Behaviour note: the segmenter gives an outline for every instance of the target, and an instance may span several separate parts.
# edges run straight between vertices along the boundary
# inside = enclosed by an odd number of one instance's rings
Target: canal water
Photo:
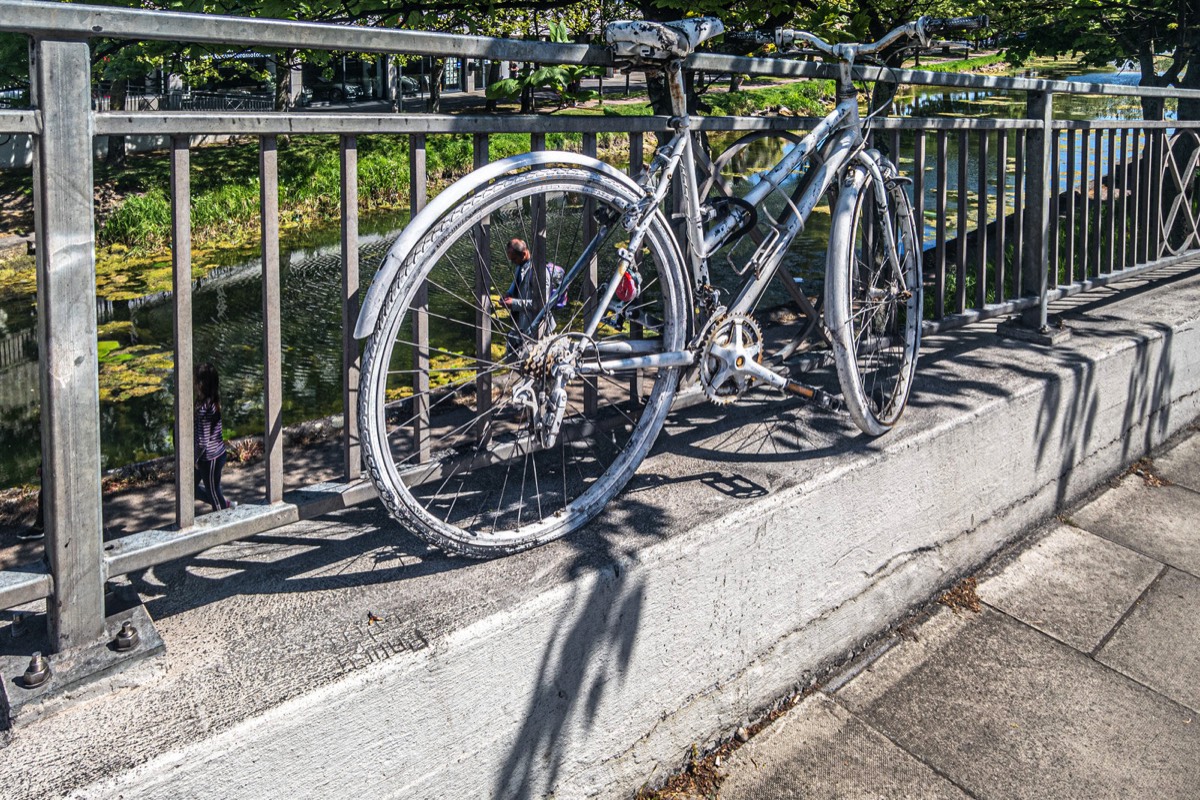
[[[170,373],[172,338],[172,303],[168,293],[99,304],[101,373],[102,463],[106,469],[172,453],[173,388]],[[337,229],[314,233],[282,253],[283,420],[286,425],[341,412],[340,257]],[[211,269],[193,285],[195,362],[211,361],[220,372],[226,434],[232,436],[261,433],[263,427],[261,269],[257,257],[245,255]],[[35,317],[32,297],[16,297],[0,304],[0,487],[33,481],[40,456]],[[1019,117],[1023,113],[1024,95],[924,88],[898,97],[899,113],[909,116]],[[810,282],[810,292],[819,290],[829,218],[826,209],[819,209],[791,254],[790,269]],[[403,215],[365,217],[362,222],[361,278],[364,291],[398,230],[408,221]],[[1057,97],[1058,116],[1069,119],[1140,118],[1140,108],[1133,98]],[[791,145],[769,138],[749,148],[730,170],[744,190]],[[932,242],[934,141],[930,137],[926,165],[926,240]],[[901,171],[912,173],[912,138],[907,133],[900,142]],[[957,139],[951,136],[949,186],[957,187]],[[970,137],[969,169],[978,170],[977,137]],[[988,194],[997,196],[994,140]],[[977,174],[968,175],[968,185],[974,189]],[[950,236],[954,236],[954,213],[950,213]],[[951,190],[949,202],[952,210],[958,199]],[[718,276],[724,270],[719,261],[712,270]],[[1113,75],[1079,77],[1112,80]],[[1009,168],[1009,204],[1013,171]],[[1136,82],[1136,75],[1116,78]],[[1016,157],[1010,142],[1009,158]]]

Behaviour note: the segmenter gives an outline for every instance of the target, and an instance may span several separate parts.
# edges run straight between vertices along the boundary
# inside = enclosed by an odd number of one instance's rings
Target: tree
[[[1141,86],[1200,89],[1200,4],[1193,0],[1042,0],[1032,3],[1027,1],[1007,8],[996,20],[1001,29],[1014,33],[1008,52],[1018,60],[1037,55],[1080,54],[1086,64],[1101,65],[1113,61],[1135,60],[1141,68]],[[1143,98],[1143,115],[1148,119],[1162,119],[1164,111],[1162,99]],[[1200,101],[1184,100],[1178,104],[1181,119],[1200,119]],[[1157,64],[1165,60],[1165,68],[1160,71]]]
[[[589,0],[577,3],[560,0],[494,0],[486,4],[463,0],[234,0],[87,0],[95,4],[151,10],[176,11],[343,24],[494,35],[531,27],[534,36],[544,32],[540,16],[550,11],[573,30],[593,30],[606,13],[623,7],[615,0]],[[162,64],[197,78],[216,75],[216,68],[227,64],[243,71],[249,79],[267,80],[265,71],[225,57],[241,53],[225,53],[200,45],[96,39],[92,41],[96,80],[119,82],[141,76]],[[337,54],[319,51],[267,50],[262,53],[275,59],[276,110],[288,109],[290,72],[304,63],[328,66]],[[26,38],[18,35],[0,36],[0,56],[11,50],[16,57],[0,60],[0,86],[27,82]],[[431,103],[436,110],[440,86],[431,80]],[[434,60],[434,77],[439,77],[445,62]]]

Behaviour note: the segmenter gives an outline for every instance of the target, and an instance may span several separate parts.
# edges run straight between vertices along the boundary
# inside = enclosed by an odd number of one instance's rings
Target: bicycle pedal
[[[803,397],[824,410],[836,412],[842,410],[842,403],[840,398],[829,394],[820,389],[802,384],[789,380],[785,390],[791,393]]]

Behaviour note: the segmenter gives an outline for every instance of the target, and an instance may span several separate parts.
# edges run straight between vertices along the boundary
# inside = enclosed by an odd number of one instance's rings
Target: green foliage
[[[98,359],[102,364],[107,362],[114,363],[123,360],[127,360],[131,356],[126,355],[122,358],[114,356],[114,352],[119,350],[121,346],[120,341],[110,340],[100,340],[98,343]]]
[[[826,102],[832,95],[832,84],[827,81],[807,81],[799,83],[732,92],[719,92],[706,94],[704,98],[714,115],[746,115],[758,110],[785,107],[796,113],[804,115],[823,115],[826,111]]]
[[[535,68],[527,65],[516,78],[508,78],[489,85],[485,91],[487,100],[505,100],[517,98],[526,90],[534,91],[544,89],[553,92],[558,99],[558,108],[573,106],[597,98],[598,92],[578,88],[584,78],[597,76],[602,73],[598,68],[575,65],[554,65]],[[551,41],[561,43],[572,42],[566,24],[560,21],[548,22]]]
[[[171,222],[171,211],[169,202],[164,191],[154,186],[143,194],[129,196],[107,220],[99,232],[98,238],[101,243],[121,242],[136,246],[149,246],[161,243],[169,233]]]
[[[5,88],[21,86],[27,88],[29,81],[29,66],[28,62],[29,44],[29,38],[23,35],[10,33],[0,33],[0,88]]]
[[[155,345],[136,344],[136,336],[130,321],[114,321],[101,326],[98,332],[100,338],[97,343],[99,367],[99,395],[102,402],[108,404],[118,404],[131,399],[155,394],[165,389],[174,367],[173,356],[170,349]]]
[[[602,112],[604,116],[645,116],[652,115],[653,111],[649,101],[636,103],[623,103],[618,105],[608,104],[603,107]]]
[[[8,302],[22,298],[27,299],[32,298],[36,290],[36,265],[34,256],[23,253],[0,256],[0,302]]]
[[[98,344],[108,348],[99,365],[99,395],[102,402],[117,403],[130,399],[154,394],[165,389],[165,385],[173,370],[174,363],[171,352],[151,345],[134,345],[120,348],[118,342],[105,341]]]
[[[1200,88],[1200,4],[1193,0],[1147,0],[1135,4],[1103,2],[1099,0],[1049,0],[1042,2],[1024,1],[997,9],[995,24],[1008,35],[1009,54],[1018,62],[1035,55],[1080,54],[1087,65],[1098,65],[1114,60],[1134,59],[1141,67],[1143,85]],[[1200,103],[1183,101],[1179,108],[1180,118],[1200,118]],[[1144,103],[1144,110],[1156,116],[1161,115],[1161,102],[1154,111],[1151,103]],[[1167,54],[1166,68],[1161,71],[1159,56]]]
[[[1000,54],[993,54],[984,56],[928,64],[923,62],[919,68],[924,71],[939,72],[969,72],[985,67],[1007,63],[1005,56]]]

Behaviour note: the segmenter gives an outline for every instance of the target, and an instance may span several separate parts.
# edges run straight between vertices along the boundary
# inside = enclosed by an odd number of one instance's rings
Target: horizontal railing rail
[[[361,479],[356,425],[358,344],[351,335],[358,307],[359,253],[357,172],[359,137],[375,134],[408,137],[410,210],[417,213],[426,202],[426,156],[430,136],[472,135],[475,167],[486,163],[493,134],[529,134],[531,150],[544,149],[548,134],[569,134],[585,154],[595,156],[600,134],[625,134],[630,172],[640,172],[648,148],[644,135],[669,130],[666,116],[617,117],[202,111],[98,111],[93,108],[88,38],[105,37],[275,48],[321,49],[608,66],[612,61],[603,47],[273,20],[167,13],[21,0],[0,0],[0,30],[22,32],[32,37],[32,109],[0,111],[0,133],[33,136],[36,151],[34,182],[38,270],[39,356],[44,377],[40,386],[48,564],[0,572],[0,609],[54,596],[48,609],[55,648],[67,649],[96,639],[105,580],[370,499],[375,491]],[[858,76],[909,84],[1028,93],[1028,115],[1018,119],[882,118],[872,122],[872,136],[910,176],[913,205],[924,232],[928,331],[946,330],[986,318],[1021,312],[1030,328],[1045,328],[1049,301],[1171,263],[1198,251],[1195,164],[1181,157],[1200,132],[1200,122],[1171,120],[1055,120],[1052,107],[1055,94],[1200,99],[1200,92],[866,67]],[[100,477],[92,173],[88,153],[94,136],[149,136],[169,139],[173,285],[175,493],[175,523],[103,543]],[[262,502],[196,518],[193,488],[191,166],[192,136],[241,135],[258,141],[262,252],[264,457]],[[336,134],[341,160],[341,331],[329,332],[341,354],[344,420],[341,481],[284,492],[278,136]],[[831,78],[830,66],[806,62],[697,53],[687,61],[692,69],[800,78]],[[792,131],[810,128],[815,118],[771,117],[699,117],[694,128],[715,133]]]
[[[42,116],[39,111],[31,109],[0,109],[0,133],[9,134],[15,134],[36,135],[41,133],[41,124]]]
[[[110,8],[29,0],[5,0],[0,6],[0,30],[27,34],[227,44],[251,47],[341,50],[353,52],[443,56],[591,66],[615,66],[610,53],[604,46],[556,43],[444,33],[352,26],[310,22]],[[854,77],[867,81],[886,80],[905,84],[1071,94],[1169,98],[1200,97],[1198,90],[1151,87],[859,66]],[[688,57],[687,66],[695,70],[781,77],[835,78],[837,67],[817,62],[698,53]]]
[[[236,45],[249,47],[311,49],[371,53],[392,53],[602,66],[612,65],[607,49],[596,45],[577,45],[468,35],[296,21],[101,7],[30,0],[5,0],[0,6],[0,30],[39,36],[101,38]]]
[[[980,89],[1045,93],[1137,97],[1179,98],[1200,98],[1200,90],[1186,90],[1173,88],[1132,86],[1117,84],[1002,76],[968,73],[952,73],[858,65],[852,69],[855,80],[871,82],[881,81],[909,85],[937,86],[951,88]],[[705,53],[689,56],[687,66],[692,69],[718,73],[731,73],[778,77],[835,79],[837,67],[826,63],[772,58],[756,58]]]

